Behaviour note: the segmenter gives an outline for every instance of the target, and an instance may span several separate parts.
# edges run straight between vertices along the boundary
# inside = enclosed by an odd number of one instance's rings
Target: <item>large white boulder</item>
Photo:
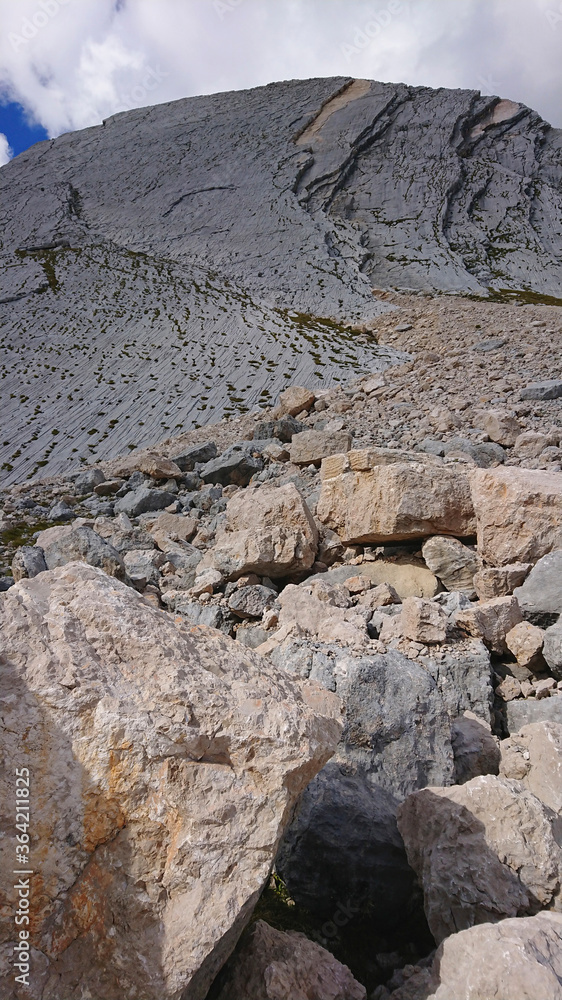
[[[2,753],[5,765],[0,784],[0,826],[12,832],[15,818],[16,768],[26,768],[31,777],[31,976],[30,1000],[122,1000],[126,997],[148,1000],[201,1000],[235,944],[268,877],[282,835],[302,790],[333,753],[341,732],[338,698],[310,682],[302,682],[210,628],[189,626],[148,604],[139,594],[98,569],[81,563],[71,563],[13,586],[0,603],[2,682]],[[0,995],[7,1000],[15,998],[12,954],[17,928],[13,920],[18,891],[12,890],[1,914]],[[14,886],[16,840],[9,835],[1,858],[3,886]]]

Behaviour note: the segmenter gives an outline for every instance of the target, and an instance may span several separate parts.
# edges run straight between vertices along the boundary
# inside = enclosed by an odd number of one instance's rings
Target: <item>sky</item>
[[[468,88],[522,102],[538,111],[549,123],[562,128],[562,0],[0,0],[0,166],[36,141],[96,124],[117,112],[196,95],[263,85],[276,80],[325,76],[345,76],[436,87]]]

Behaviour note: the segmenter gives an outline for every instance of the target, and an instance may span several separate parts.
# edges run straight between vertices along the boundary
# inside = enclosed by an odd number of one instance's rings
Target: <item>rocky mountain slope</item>
[[[410,359],[329,389],[290,385],[272,407],[194,430],[70,474],[5,487],[0,496],[3,738],[7,760],[16,759],[20,731],[37,784],[32,852],[48,885],[34,903],[32,1000],[79,999],[86,990],[97,1000],[132,994],[160,1000],[327,1000],[456,1000],[461,986],[469,1000],[484,1000],[509,986],[509,1000],[559,1000],[562,866],[562,381],[552,345],[560,344],[560,308],[385,292],[381,302],[394,307],[377,319],[378,340]],[[13,988],[11,896],[0,929],[0,984],[8,1000],[27,1000]],[[12,802],[9,768],[2,803]]]
[[[0,455],[6,482],[115,455],[130,445],[149,445],[168,434],[273,400],[286,381],[328,385],[385,366],[396,357],[369,334],[388,307],[372,289],[397,287],[487,295],[558,296],[562,271],[561,135],[524,106],[466,91],[448,91],[336,78],[283,83],[248,91],[194,98],[116,115],[101,126],[66,135],[27,150],[0,171],[1,235],[2,398]]]

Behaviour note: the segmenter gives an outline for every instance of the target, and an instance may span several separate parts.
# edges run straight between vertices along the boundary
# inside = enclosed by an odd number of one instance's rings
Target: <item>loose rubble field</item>
[[[39,659],[29,679],[38,699],[51,698],[70,746],[80,728],[80,662],[89,662],[87,683],[110,691],[104,712],[120,716],[110,699],[128,699],[126,739],[147,739],[146,758],[175,760],[186,791],[185,758],[221,773],[212,808],[230,817],[215,859],[225,879],[202,907],[202,931],[188,958],[181,954],[182,929],[174,929],[161,980],[147,980],[125,960],[124,982],[148,995],[174,998],[193,981],[193,996],[203,998],[253,910],[256,919],[212,988],[209,998],[316,997],[380,1000],[450,1000],[466,987],[470,955],[479,970],[466,996],[476,1000],[509,988],[510,1000],[560,998],[562,763],[562,322],[557,306],[378,292],[398,309],[376,320],[378,341],[408,353],[409,361],[329,389],[290,386],[274,406],[196,430],[66,476],[7,487],[2,491],[0,609],[8,638],[5,656],[17,663],[26,631]],[[101,843],[134,820],[138,844],[151,837],[150,816],[139,804],[162,781],[161,800],[173,801],[175,780],[130,761],[121,821],[108,791],[106,831],[93,831],[87,852],[66,862],[82,871],[92,850],[115,879],[116,861]],[[139,876],[151,921],[168,921],[174,909],[158,897],[158,858],[151,856],[152,869]],[[183,686],[181,663],[187,656],[213,676],[213,704]],[[51,983],[70,984],[89,948],[87,933],[75,953],[62,951],[52,963]],[[204,854],[181,855],[172,829],[176,886],[192,907],[190,875]],[[243,851],[250,823],[261,832],[259,859],[241,869],[227,837]],[[92,717],[93,746],[81,766],[95,770],[105,751],[103,717]],[[66,666],[58,697],[50,694],[49,655]],[[123,662],[136,657],[143,663],[144,690],[126,694],[134,674]],[[182,719],[196,705],[193,742],[183,748]],[[253,782],[267,792],[274,814],[266,821],[264,800],[251,808]],[[273,955],[282,992],[263,993]],[[128,956],[128,929],[119,924],[113,947]],[[173,658],[174,683],[168,679],[158,634]],[[64,607],[65,630],[42,629]],[[44,935],[58,904],[46,902]],[[108,978],[105,997],[118,996],[118,982]],[[276,876],[258,901],[274,858]],[[504,937],[520,942],[502,959]],[[129,906],[143,908],[131,881]],[[152,747],[144,726],[154,727],[159,749]],[[287,759],[275,734],[285,726]],[[92,637],[98,613],[105,638]],[[127,652],[125,628],[139,647]],[[229,703],[229,733],[220,729]],[[250,747],[260,756],[255,778]],[[178,830],[193,822],[181,814]]]

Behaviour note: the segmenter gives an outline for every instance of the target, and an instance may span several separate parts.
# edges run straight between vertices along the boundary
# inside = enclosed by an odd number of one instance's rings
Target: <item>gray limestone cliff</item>
[[[286,383],[326,384],[387,366],[396,353],[375,343],[376,317],[390,307],[373,294],[373,288],[404,287],[428,291],[557,297],[562,277],[562,135],[524,106],[471,91],[435,90],[343,78],[277,83],[252,90],[187,99],[117,115],[98,126],[35,145],[0,170],[0,300],[2,379],[0,462],[5,483],[121,453],[128,445],[147,445],[178,431],[274,400]]]

